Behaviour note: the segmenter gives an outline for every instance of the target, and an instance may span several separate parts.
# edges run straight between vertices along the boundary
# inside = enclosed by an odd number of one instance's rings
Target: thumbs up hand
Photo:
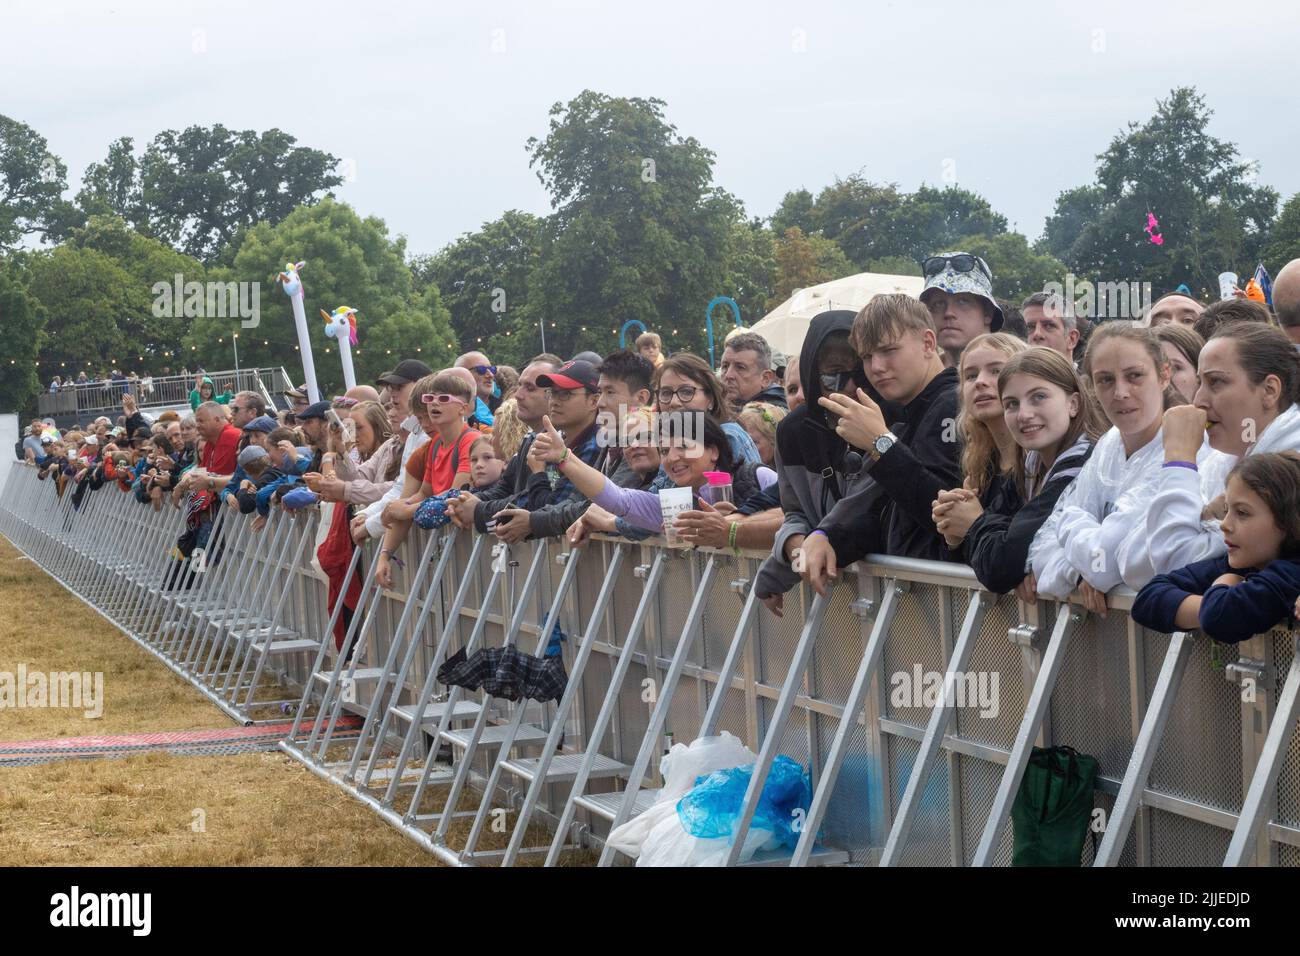
[[[544,416],[542,422],[542,431],[537,434],[530,450],[530,456],[535,456],[539,459],[546,462],[557,462],[563,455],[566,448],[563,438],[554,428],[548,416]]]

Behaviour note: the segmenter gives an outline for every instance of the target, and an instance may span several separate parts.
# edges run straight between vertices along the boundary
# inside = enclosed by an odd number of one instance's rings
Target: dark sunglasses
[[[844,388],[853,380],[853,372],[841,372],[839,373],[819,373],[819,379],[824,396],[834,393],[844,394]]]
[[[978,268],[991,282],[991,276],[987,267],[979,257],[963,253],[951,256],[936,256],[925,259],[922,264],[924,277],[928,279],[943,272],[949,268],[958,273],[966,273]]]
[[[470,370],[476,374],[482,375],[490,372],[494,377],[497,373],[497,367],[494,365],[478,365],[470,367]]]

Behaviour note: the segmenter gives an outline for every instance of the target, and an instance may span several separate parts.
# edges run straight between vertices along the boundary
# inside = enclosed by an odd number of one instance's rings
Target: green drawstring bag
[[[1083,845],[1087,835],[1094,803],[1094,787],[1099,768],[1096,758],[1078,752],[1066,745],[1048,749],[1034,747],[1012,809],[1013,837],[1013,866],[1056,867],[1080,867]]]

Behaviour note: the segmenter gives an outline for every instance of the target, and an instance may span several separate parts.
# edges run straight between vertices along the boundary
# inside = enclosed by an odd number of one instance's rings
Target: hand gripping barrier
[[[372,544],[355,551],[344,584],[362,584],[339,651],[333,633],[344,612],[311,562],[322,514],[273,512],[264,530],[228,508],[219,511],[206,545],[185,564],[168,554],[185,525],[170,504],[157,511],[112,487],[62,496],[30,466],[18,465],[0,495],[0,532],[39,566],[241,723],[295,714],[282,749],[450,865],[509,865],[534,854],[548,863],[627,864],[604,836],[652,805],[662,784],[657,759],[671,744],[728,731],[756,751],[757,763],[739,810],[728,863],[755,865],[1007,865],[1011,855],[1010,811],[1033,746],[1069,744],[1101,761],[1093,823],[1100,843],[1084,847],[1090,865],[1294,865],[1300,862],[1300,658],[1293,633],[1275,630],[1230,648],[1193,633],[1159,634],[1138,627],[1127,615],[1132,593],[1115,591],[1104,619],[1075,604],[1026,603],[985,593],[967,567],[886,557],[868,557],[822,597],[798,588],[787,595],[782,619],[762,610],[750,587],[762,555],[679,549],[603,537],[572,553],[556,540],[506,545],[462,530],[411,531],[391,589],[376,586]],[[510,647],[539,658],[560,633],[567,686],[546,702],[438,682],[438,668],[461,651]],[[794,822],[797,845],[744,855],[768,772],[780,754],[810,768],[813,799]]]

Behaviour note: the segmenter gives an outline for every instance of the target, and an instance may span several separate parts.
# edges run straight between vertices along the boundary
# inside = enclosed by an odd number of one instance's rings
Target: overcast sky
[[[32,125],[68,165],[70,184],[122,134],[140,147],[162,129],[219,123],[235,129],[281,127],[302,143],[346,158],[352,179],[337,191],[341,199],[408,237],[410,252],[431,252],[512,207],[544,215],[550,204],[523,151],[527,137],[546,134],[549,107],[588,88],[612,95],[662,98],[672,123],[716,152],[715,181],[742,199],[750,215],[769,216],[790,188],[819,189],[854,171],[913,190],[922,182],[941,184],[946,167],[1033,240],[1060,191],[1091,180],[1097,154],[1128,121],[1146,119],[1173,86],[1195,84],[1216,112],[1210,129],[1260,164],[1260,180],[1288,197],[1300,189],[1300,143],[1295,76],[1300,9],[1291,0],[1260,3],[1051,2],[981,3],[840,2],[583,2],[245,2],[0,0],[1,112]]]

